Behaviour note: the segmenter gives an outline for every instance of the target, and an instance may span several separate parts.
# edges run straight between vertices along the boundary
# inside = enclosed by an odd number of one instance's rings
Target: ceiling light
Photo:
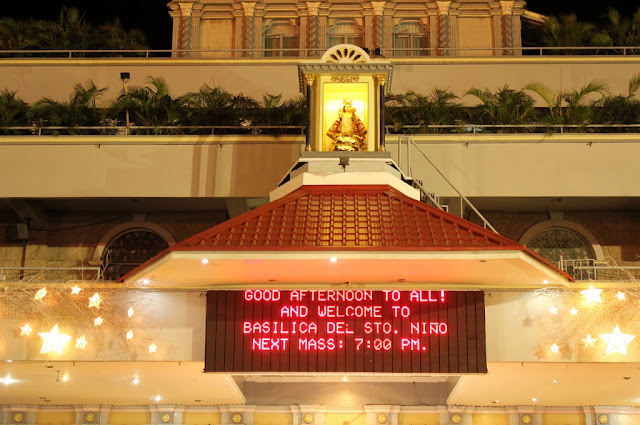
[[[155,396],[155,401],[159,402],[160,400],[161,402],[161,397],[162,396],[159,395]]]
[[[138,377],[136,375],[132,381],[132,383],[137,385],[140,381]]]
[[[208,264],[209,262],[209,260],[205,258],[201,260],[202,264]]]
[[[64,382],[70,381],[69,380],[69,376],[65,374],[66,375],[61,376],[61,380]]]
[[[499,403],[499,400],[493,400],[492,403],[497,404]]]
[[[537,402],[537,397],[536,399],[535,397],[530,400],[533,402]]]
[[[549,284],[549,281],[545,279],[545,280],[542,281],[542,284]]]
[[[349,377],[345,375],[342,379],[343,382],[347,382],[349,381]]]
[[[143,285],[145,285],[149,284],[150,280],[149,282],[149,279],[143,279],[142,282]]]
[[[18,381],[7,375],[5,378],[0,378],[0,383],[7,385],[9,385],[18,382]]]
[[[555,379],[551,382],[556,383],[560,382],[559,381],[558,379]]]
[[[330,257],[330,262],[337,262],[337,257]]]

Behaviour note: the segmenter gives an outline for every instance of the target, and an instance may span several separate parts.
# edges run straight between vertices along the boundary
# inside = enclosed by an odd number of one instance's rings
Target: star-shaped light
[[[559,347],[558,345],[554,343],[550,348],[553,353],[559,353]]]
[[[100,326],[103,322],[103,320],[100,315],[99,317],[95,318],[94,321],[94,326]]]
[[[577,316],[578,314],[578,309],[577,309],[574,307],[572,307],[569,311],[570,315],[573,316]]]
[[[148,347],[149,349],[149,353],[153,353],[156,352],[157,348],[157,345],[154,343],[153,343]]]
[[[550,314],[555,315],[559,314],[558,313],[558,308],[553,305],[549,308],[549,310]]]
[[[626,345],[630,343],[635,337],[635,335],[625,334],[621,333],[621,330],[617,324],[612,333],[608,334],[601,334],[600,337],[607,345],[605,352],[605,355],[611,353],[617,352],[622,354],[627,355]]]
[[[620,291],[619,290],[616,296],[618,300],[625,300],[626,298],[624,293]]]
[[[22,336],[23,335],[30,336],[31,333],[33,329],[32,329],[28,323],[24,326],[20,327],[21,331],[20,335]]]
[[[71,336],[66,335],[59,333],[58,323],[47,333],[38,333],[43,340],[43,344],[42,348],[40,352],[41,354],[50,352],[54,351],[61,355],[64,347],[71,338]]]
[[[71,294],[74,295],[78,295],[82,289],[77,285],[76,285],[71,288]]]
[[[134,313],[133,307],[131,306],[128,310],[128,317],[132,317],[132,316]]]
[[[582,342],[584,343],[585,348],[590,347],[595,347],[595,342],[599,339],[597,338],[593,338],[589,333],[586,338],[582,338]]]
[[[34,297],[35,300],[40,300],[46,296],[47,294],[47,290],[45,286],[37,291]]]
[[[131,329],[127,332],[126,337],[127,338],[125,339],[130,340],[133,338],[133,331]]]
[[[600,289],[595,289],[591,284],[588,290],[579,291],[585,296],[587,303],[598,302],[602,302],[600,295],[600,293],[604,290]]]
[[[76,343],[75,347],[78,349],[85,349],[86,345],[87,345],[87,341],[84,335],[79,338],[76,338]]]
[[[99,304],[100,304],[102,300],[98,293],[96,293],[90,298],[89,299],[89,308],[93,307],[98,308],[99,308]]]

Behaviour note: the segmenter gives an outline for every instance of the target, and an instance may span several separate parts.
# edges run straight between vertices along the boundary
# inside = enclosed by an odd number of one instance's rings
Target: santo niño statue
[[[356,108],[353,108],[351,99],[343,99],[343,105],[339,110],[338,118],[327,131],[326,135],[333,140],[330,150],[335,151],[367,151],[367,146],[366,140],[367,138],[367,131],[363,123],[355,114]]]

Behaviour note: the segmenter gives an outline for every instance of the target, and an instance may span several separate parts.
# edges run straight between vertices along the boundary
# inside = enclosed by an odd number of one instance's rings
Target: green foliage
[[[57,21],[30,20],[16,20],[12,18],[0,18],[0,50],[121,50],[148,49],[145,35],[139,30],[125,30],[118,19],[97,27],[91,25],[85,21],[84,16],[78,9],[63,6],[61,10]]]
[[[572,47],[595,46],[601,46],[605,45],[599,34],[597,26],[592,23],[579,21],[574,13],[557,17],[553,16],[548,17],[545,22],[543,28],[543,42],[545,46],[552,47]],[[573,55],[586,53],[586,51],[577,49],[559,49],[551,51],[555,54],[560,54]]]
[[[603,23],[600,35],[603,44],[609,46],[631,47],[640,45],[640,8],[630,17],[621,16],[618,10],[613,8],[609,8],[603,18]],[[626,49],[626,54],[638,54],[640,49]],[[615,49],[613,52],[620,54],[625,53],[623,49]]]
[[[449,132],[449,130],[429,127],[431,126],[448,125],[457,124],[463,115],[463,110],[459,103],[454,101],[459,98],[449,90],[440,89],[434,88],[431,93],[426,96],[410,91],[403,95],[397,95],[391,96],[387,99],[388,113],[389,118],[395,127],[412,126],[419,125],[419,129],[412,130],[413,133],[417,130],[430,133]]]
[[[620,95],[615,96],[609,95],[604,96],[593,110],[593,114],[592,121],[597,124],[611,125],[620,124],[636,124],[640,123],[640,102],[634,97],[640,86],[640,73],[630,79],[628,87],[628,92],[626,96]],[[609,128],[605,131],[626,132],[637,132],[638,128],[621,127],[617,128]]]
[[[48,98],[41,99],[34,103],[29,109],[27,115],[31,122],[40,126],[67,127],[70,134],[77,134],[73,127],[94,126],[101,125],[101,112],[96,106],[96,101],[103,93],[107,89],[103,88],[97,88],[91,80],[84,84],[76,84],[67,102],[61,102]],[[61,130],[57,130],[53,134],[60,134]]]
[[[507,84],[493,92],[487,89],[470,88],[466,94],[476,97],[481,103],[477,106],[471,109],[471,118],[474,123],[486,125],[521,125],[533,122],[535,112],[533,99],[526,93],[522,89],[517,91],[509,88]],[[507,127],[495,129],[498,132],[512,132],[516,130]]]
[[[163,78],[148,76],[146,81],[148,85],[144,87],[136,86],[129,87],[125,93],[124,89],[119,96],[110,106],[107,110],[107,118],[116,120],[120,124],[125,123],[128,112],[131,126],[140,126],[151,127],[180,125],[183,116],[181,104],[171,96],[168,85]],[[143,134],[161,134],[166,132],[160,129],[142,129]]]
[[[28,125],[27,113],[29,108],[28,104],[17,96],[17,92],[4,89],[0,94],[0,127],[16,127]],[[13,132],[8,130],[4,130],[0,129],[0,134],[15,134],[18,132]]]
[[[594,95],[598,94],[601,97],[606,94],[607,86],[605,82],[594,80],[576,90],[559,91],[555,92],[543,83],[539,82],[530,83],[525,86],[524,90],[529,90],[539,95],[545,102],[548,108],[548,114],[543,117],[543,121],[549,124],[558,125],[570,125],[579,127],[565,129],[565,131],[583,131],[585,125],[589,124],[595,107],[601,98],[594,99]]]

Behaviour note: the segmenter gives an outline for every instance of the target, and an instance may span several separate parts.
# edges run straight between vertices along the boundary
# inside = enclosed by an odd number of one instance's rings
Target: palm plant
[[[607,95],[602,98],[594,112],[593,120],[595,123],[608,125],[623,124],[636,124],[640,122],[640,103],[635,96],[640,88],[640,73],[630,79],[626,96],[621,95],[613,96]],[[628,132],[634,132],[638,129],[626,127],[623,131]],[[614,131],[621,131],[621,127]]]
[[[37,39],[37,34],[33,21],[16,20],[8,17],[2,17],[0,20],[0,50],[25,50],[36,49],[39,47]]]
[[[552,125],[565,125],[578,126],[567,129],[569,131],[584,131],[584,127],[589,123],[593,113],[593,108],[597,103],[599,99],[593,99],[593,94],[598,94],[602,97],[606,94],[607,86],[605,82],[594,80],[577,90],[561,91],[553,92],[553,90],[541,82],[535,82],[527,84],[524,89],[531,91],[539,95],[544,101],[548,108],[548,113],[543,120]]]
[[[603,44],[610,46],[619,46],[623,47],[636,46],[640,45],[640,8],[638,8],[631,18],[622,17],[619,11],[613,8],[609,8],[604,16],[604,21],[603,30],[600,36],[602,39]],[[637,53],[638,49],[631,49],[626,51],[631,54]],[[616,49],[615,52],[622,53],[622,49]]]
[[[388,99],[389,115],[395,126],[403,127],[408,126],[419,125],[421,131],[438,133],[443,131],[443,129],[430,127],[430,126],[453,125],[459,122],[462,115],[462,107],[454,100],[459,98],[449,90],[434,88],[431,93],[426,96],[410,91],[403,95],[398,95],[392,96]]]
[[[106,88],[98,88],[91,80],[83,85],[79,83],[75,85],[68,102],[60,102],[50,98],[43,98],[31,105],[27,114],[31,122],[35,123],[41,126],[66,127],[71,135],[78,132],[73,127],[94,126],[98,126],[101,122],[101,111],[96,106],[97,99],[102,95]],[[54,135],[60,132],[55,130]]]
[[[21,99],[17,97],[17,92],[4,89],[0,94],[0,128],[5,127],[13,127],[24,126],[28,124],[27,116],[27,112],[29,108],[28,104]],[[0,134],[18,134],[18,131],[0,130]]]
[[[78,9],[62,6],[57,22],[49,21],[41,21],[37,23],[40,34],[38,38],[38,42],[41,48],[49,50],[83,50],[89,48],[91,31],[91,27],[84,21],[83,16]]]
[[[141,31],[137,29],[130,30],[126,30],[119,19],[115,18],[112,22],[106,23],[100,26],[95,33],[91,40],[93,49],[120,50],[141,50],[148,49],[148,45],[145,34]]]
[[[594,46],[602,45],[602,41],[598,34],[597,27],[592,23],[579,21],[574,13],[558,17],[554,16],[549,16],[545,21],[543,28],[543,43],[549,47],[575,47]],[[572,55],[579,54],[584,54],[585,50],[571,49],[558,49],[551,52]]]
[[[235,121],[235,114],[233,110],[233,96],[225,90],[217,86],[212,88],[208,84],[204,84],[197,92],[190,92],[180,97],[179,102],[184,113],[183,118],[184,124],[190,126],[229,126],[238,125]]]
[[[471,116],[473,121],[485,125],[521,125],[530,123],[535,117],[534,101],[529,95],[522,90],[517,90],[510,89],[508,85],[505,85],[494,92],[488,89],[471,88],[465,93],[477,98],[481,103],[472,109]],[[506,127],[502,128],[498,128],[497,132],[503,132],[522,131],[511,127]]]
[[[128,111],[132,125],[137,126],[153,127],[182,124],[181,119],[184,115],[181,105],[171,95],[167,84],[164,78],[148,76],[146,81],[150,86],[143,87],[137,86],[129,87],[126,93],[122,91],[118,98],[113,102],[107,110],[107,118],[115,120],[120,123],[124,123]],[[162,134],[162,129],[144,129],[144,134]]]

